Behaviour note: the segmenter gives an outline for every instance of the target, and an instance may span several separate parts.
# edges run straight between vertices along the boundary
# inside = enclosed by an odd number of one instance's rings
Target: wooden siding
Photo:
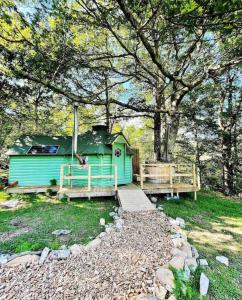
[[[18,186],[34,186],[49,185],[51,179],[56,179],[59,185],[60,171],[60,164],[67,164],[71,163],[78,164],[77,158],[72,162],[71,156],[11,156],[10,159],[9,178],[9,182],[18,181]],[[88,164],[112,164],[112,159],[111,155],[88,155]],[[126,184],[132,182],[132,157],[128,155],[125,158],[125,176],[122,181],[119,182],[119,184]],[[102,179],[92,179],[92,186],[105,187],[112,186],[114,183],[113,179],[104,178]],[[102,168],[98,167],[92,167],[92,175],[107,175],[111,174],[111,167],[107,166]],[[73,185],[82,186],[87,186],[87,180],[73,180],[72,183]],[[87,169],[77,170],[73,170],[73,175],[87,175]],[[65,184],[68,184],[67,179]]]
[[[9,180],[11,182],[18,181],[18,186],[31,186],[50,185],[50,179],[56,179],[59,185],[60,169],[60,165],[65,164],[69,162],[69,158],[64,156],[34,156],[36,157],[30,156],[10,156]]]

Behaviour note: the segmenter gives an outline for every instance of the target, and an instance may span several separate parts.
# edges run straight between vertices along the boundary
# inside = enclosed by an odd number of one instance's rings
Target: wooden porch
[[[76,165],[62,165],[60,175],[60,186],[40,186],[18,187],[8,188],[8,193],[43,193],[50,189],[58,193],[59,198],[66,196],[68,199],[73,198],[83,198],[100,197],[117,196],[118,190],[128,189],[126,190],[141,189],[146,194],[167,194],[179,196],[179,193],[190,192],[194,192],[194,198],[196,201],[197,194],[196,194],[199,189],[199,184],[197,180],[196,169],[195,165],[191,164],[140,164],[140,174],[136,174],[136,183],[118,186],[118,171],[116,165],[99,164],[101,165],[88,165],[86,168],[86,174],[84,175],[73,171],[74,167],[77,170],[82,170],[84,166]],[[94,166],[101,169],[104,167],[110,167],[110,174],[103,174],[103,172],[93,174],[92,170]],[[101,179],[110,180],[110,186],[96,186],[97,180],[103,180]],[[84,180],[86,182],[83,186],[77,184],[77,183]]]

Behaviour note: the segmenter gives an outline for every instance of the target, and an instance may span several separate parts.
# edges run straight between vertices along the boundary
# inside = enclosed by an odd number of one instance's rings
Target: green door
[[[113,146],[113,164],[116,164],[117,166],[118,180],[118,184],[122,184],[125,183],[125,144],[123,143],[114,143]]]

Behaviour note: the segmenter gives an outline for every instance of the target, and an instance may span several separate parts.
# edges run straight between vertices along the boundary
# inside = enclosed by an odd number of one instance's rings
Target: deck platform
[[[132,212],[137,211],[143,211],[154,210],[155,208],[146,195],[141,189],[141,188],[133,184],[129,184],[129,185],[118,188],[118,199],[124,211]]]

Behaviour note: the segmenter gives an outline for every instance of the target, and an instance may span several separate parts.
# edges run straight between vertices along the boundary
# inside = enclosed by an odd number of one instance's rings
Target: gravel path
[[[51,299],[55,300],[62,299],[129,299],[141,293],[152,293],[155,273],[155,270],[160,266],[168,262],[171,257],[170,252],[172,245],[169,235],[169,230],[170,226],[167,219],[162,216],[158,211],[149,211],[151,212],[129,213],[125,213],[123,216],[125,222],[122,231],[113,231],[102,238],[102,243],[94,250],[83,250],[82,255],[75,257],[71,256],[66,260],[49,262],[43,265],[31,265],[27,267],[4,268],[0,268],[0,299],[19,299],[23,300],[46,299]]]

